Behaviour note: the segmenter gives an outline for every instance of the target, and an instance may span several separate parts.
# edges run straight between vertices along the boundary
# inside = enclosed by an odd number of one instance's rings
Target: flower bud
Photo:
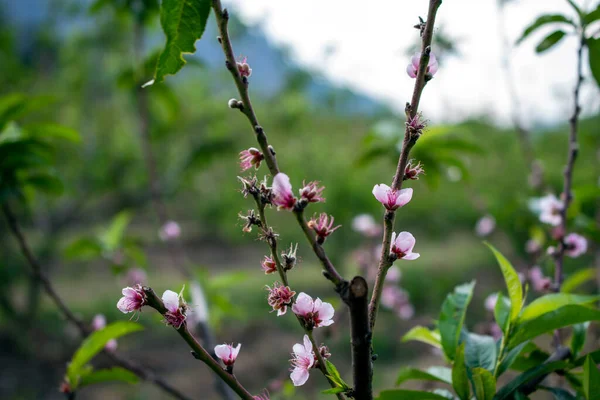
[[[237,62],[237,66],[238,70],[239,73],[242,78],[247,78],[252,75],[252,70],[247,62],[247,57],[245,57],[239,62]]]
[[[340,227],[342,226],[340,225],[333,227],[334,222],[334,218],[331,216],[329,216],[325,213],[321,213],[318,218],[315,215],[307,224],[310,229],[314,230],[317,235],[317,240],[319,244],[322,244],[328,236]]]
[[[228,367],[228,371],[232,368],[236,360],[238,355],[241,348],[241,343],[238,343],[237,347],[233,347],[233,344],[229,345],[230,344],[223,344],[215,346],[214,351],[216,356],[222,360],[224,364]]]

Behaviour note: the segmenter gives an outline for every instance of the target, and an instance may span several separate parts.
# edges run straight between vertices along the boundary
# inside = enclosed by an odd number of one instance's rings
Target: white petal
[[[228,360],[231,353],[231,346],[226,344],[222,344],[221,345],[217,345],[214,349],[216,356],[223,360]]]
[[[383,204],[387,203],[388,196],[388,192],[392,189],[390,187],[384,184],[379,184],[374,186],[372,192],[376,199]]]
[[[117,304],[117,308],[123,313],[128,313],[132,311],[132,310],[129,309],[128,304],[130,303],[130,299],[126,297],[121,297]]]
[[[176,312],[179,307],[179,296],[177,293],[170,290],[166,290],[163,294],[162,296],[162,300],[164,304],[164,305],[168,310],[172,312]]]
[[[277,196],[283,196],[287,194],[292,192],[292,186],[289,177],[283,173],[279,173],[274,177],[273,182],[272,189],[276,197]]]
[[[406,189],[402,189],[399,194],[396,200],[396,206],[401,207],[408,203],[412,198],[413,193],[413,189],[412,188],[408,188]]]
[[[234,359],[237,358],[238,355],[241,348],[241,343],[240,343],[234,348],[232,348],[232,356]]]
[[[305,350],[305,354],[308,356],[312,356],[313,352],[313,348],[312,344],[308,335],[304,335],[303,340]]]
[[[398,249],[404,253],[410,253],[412,250],[414,246],[416,241],[414,237],[411,233],[407,232],[400,232],[397,237],[395,242]]]
[[[291,372],[290,377],[293,382],[294,386],[301,386],[306,383],[309,377],[309,373],[307,369],[297,367]]]
[[[292,309],[295,314],[300,315],[304,315],[310,312],[312,312],[314,304],[312,298],[308,295],[303,292],[299,294],[295,304],[293,305]]]
[[[415,260],[419,258],[420,256],[420,254],[418,253],[410,253],[408,254],[401,259],[406,260]]]
[[[335,311],[333,307],[330,303],[322,302],[318,308],[316,307],[317,302],[315,302],[315,312],[319,312],[319,318],[322,320],[330,320],[334,315]],[[318,302],[321,299],[317,299]]]

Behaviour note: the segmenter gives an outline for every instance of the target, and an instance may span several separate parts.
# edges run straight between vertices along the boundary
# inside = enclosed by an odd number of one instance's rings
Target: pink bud
[[[552,283],[551,279],[545,276],[539,266],[534,266],[529,272],[529,279],[535,291],[540,292],[546,292],[550,288]]]
[[[391,253],[398,259],[410,260],[414,260],[420,257],[420,253],[413,253],[412,251],[416,242],[415,238],[411,233],[407,232],[401,232],[396,237],[396,233],[394,232],[391,239],[392,243],[391,249]]]
[[[277,316],[284,315],[287,311],[287,307],[293,302],[293,298],[297,292],[292,291],[288,286],[284,286],[277,282],[273,284],[273,289],[267,286],[267,290],[269,290],[268,300],[268,304],[273,308],[273,311],[277,311]]]
[[[236,360],[238,355],[241,348],[241,342],[236,346],[238,347],[233,347],[233,344],[229,345],[230,344],[224,344],[215,346],[214,350],[217,357],[221,359],[226,366],[233,366]]]
[[[303,319],[305,326],[309,329],[325,326],[329,326],[335,322],[332,320],[334,313],[334,309],[332,305],[322,301],[318,298],[313,301],[312,297],[303,292],[298,295],[296,302],[292,305],[292,310],[295,314]]]
[[[167,311],[164,315],[164,322],[168,325],[172,325],[175,329],[179,329],[182,326],[186,319],[187,308],[187,304],[183,298],[181,293],[179,294],[170,290],[166,290],[163,294],[162,299],[164,305]]]
[[[415,53],[411,59],[411,63],[407,67],[407,71],[408,75],[412,78],[417,78],[417,73],[420,63],[421,53]],[[431,51],[427,69],[426,70],[426,74],[433,76],[437,72],[438,68],[438,64],[435,56]]]
[[[257,149],[252,147],[239,153],[240,159],[240,167],[242,172],[247,170],[253,167],[257,170],[259,168],[261,163],[264,159],[264,155]]]
[[[237,62],[237,66],[238,70],[239,73],[242,78],[247,78],[252,75],[252,70],[247,62],[247,57],[244,57],[241,62]]]
[[[292,210],[297,200],[294,196],[292,192],[292,188],[289,177],[283,173],[278,173],[274,178],[272,187],[273,199],[272,201],[274,205],[278,206],[279,209],[283,209]]]
[[[317,181],[314,181],[307,184],[303,183],[303,188],[300,189],[300,193],[301,199],[309,203],[323,202],[326,200],[322,196],[322,192],[324,191],[325,187],[319,187]]]
[[[413,194],[413,189],[411,188],[403,189],[399,191],[391,188],[384,184],[379,184],[374,186],[372,193],[379,202],[383,204],[386,209],[391,210],[395,210],[403,206],[408,203],[411,199]]]
[[[485,300],[485,307],[488,311],[493,312],[495,309],[498,298],[498,294],[496,293],[492,293],[494,294],[490,294]]]
[[[122,290],[123,297],[117,302],[117,307],[121,312],[126,313],[134,312],[139,310],[145,305],[146,301],[146,296],[143,290],[141,285],[138,284],[133,287],[127,287]]]
[[[566,236],[564,240],[565,248],[565,254],[570,257],[574,258],[578,257],[583,254],[587,251],[587,240],[582,236],[575,233],[571,233]]]

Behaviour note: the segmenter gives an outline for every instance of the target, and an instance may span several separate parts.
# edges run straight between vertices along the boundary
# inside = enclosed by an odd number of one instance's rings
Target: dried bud
[[[340,227],[342,226],[340,225],[333,227],[334,222],[334,218],[329,216],[325,213],[321,213],[318,218],[315,215],[308,223],[309,228],[315,231],[317,235],[317,240],[319,244],[322,244],[328,236]]]
[[[279,282],[275,282],[272,288],[266,287],[269,292],[268,299],[268,303],[273,309],[273,311],[277,311],[277,316],[284,315],[287,311],[288,306],[292,304],[296,292],[292,291],[288,286],[282,286]]]
[[[421,163],[419,161],[416,165],[412,166],[414,161],[410,160],[407,164],[405,169],[404,180],[417,180],[419,179],[419,175],[424,174],[424,170]]]
[[[287,271],[291,270],[296,264],[297,262],[297,258],[296,254],[298,246],[298,244],[295,245],[291,244],[289,250],[286,252],[282,253],[282,255],[284,262],[284,269]]]
[[[259,190],[257,186],[257,179],[254,175],[254,177],[245,178],[241,177],[238,177],[243,186],[241,192],[245,198],[249,195],[249,194],[253,196],[259,193]]]
[[[244,222],[243,232],[251,232],[252,230],[252,225],[261,226],[261,222],[259,218],[256,216],[255,212],[252,208],[250,211],[249,209],[246,215],[238,214],[239,218],[241,218]]]

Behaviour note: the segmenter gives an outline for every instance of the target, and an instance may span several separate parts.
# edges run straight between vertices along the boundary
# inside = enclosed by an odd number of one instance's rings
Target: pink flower
[[[496,221],[494,217],[490,215],[485,215],[477,221],[475,229],[477,235],[481,237],[489,236],[494,230],[496,225]]]
[[[571,233],[566,236],[564,240],[565,248],[565,254],[570,257],[574,258],[578,257],[583,254],[587,251],[587,240],[582,236],[575,233]]]
[[[132,285],[140,284],[143,285],[147,283],[147,275],[145,271],[143,269],[139,268],[132,268],[128,270],[127,275],[127,282]]]
[[[222,360],[225,365],[229,367],[234,365],[235,362],[241,348],[241,342],[235,348],[231,345],[225,344],[215,346],[214,350],[216,356]]]
[[[288,286],[284,286],[277,282],[273,284],[273,288],[267,287],[269,291],[268,299],[268,303],[273,309],[273,311],[277,311],[277,316],[283,315],[287,312],[287,308],[292,302],[296,292],[292,291]]]
[[[381,231],[381,227],[377,224],[372,216],[368,214],[360,214],[353,219],[352,224],[352,228],[356,231],[368,237],[373,237],[378,235]]]
[[[407,71],[408,75],[412,78],[416,78],[418,69],[420,63],[421,53],[415,53],[411,59],[411,63],[407,67]],[[432,52],[430,55],[429,62],[426,70],[426,74],[430,74],[432,77],[437,72],[438,68],[438,64],[435,56]]]
[[[326,200],[322,196],[322,192],[324,191],[325,187],[319,187],[317,181],[314,181],[307,184],[303,183],[303,188],[300,189],[300,193],[301,199],[309,203],[323,202]]]
[[[485,302],[484,304],[486,309],[489,311],[493,312],[495,309],[498,298],[498,294],[496,293],[492,293],[494,294],[490,294],[485,300]]]
[[[332,319],[334,313],[334,309],[332,305],[326,302],[322,302],[320,298],[318,298],[314,301],[310,296],[303,292],[299,294],[295,303],[292,307],[292,311],[303,319],[306,327],[310,329],[324,326],[328,326],[334,323]]]
[[[268,256],[264,256],[264,258],[262,262],[261,261],[261,266],[265,274],[271,274],[277,272],[277,266],[275,262],[272,258]]]
[[[239,73],[242,78],[247,78],[252,75],[252,70],[247,62],[247,57],[245,57],[239,62],[237,62],[237,66],[238,70]]]
[[[318,238],[318,242],[322,244],[328,236],[336,230],[342,226],[340,225],[333,227],[334,221],[333,216],[329,216],[325,213],[321,213],[318,218],[314,217],[308,222],[308,227],[312,229],[316,232]]]
[[[416,242],[415,238],[411,233],[407,232],[403,232],[399,233],[396,238],[396,234],[395,231],[392,235],[391,242],[392,240],[391,252],[395,255],[397,259],[414,260],[420,257],[420,253],[413,253],[412,251]]]
[[[106,324],[106,319],[104,315],[102,314],[97,314],[92,321],[92,329],[95,331],[105,328]],[[108,351],[115,351],[118,345],[116,339],[111,339],[106,343],[105,348]]]
[[[295,204],[297,200],[294,196],[292,192],[292,188],[289,177],[283,173],[278,173],[274,178],[272,187],[273,199],[272,201],[274,205],[278,206],[279,209],[285,209],[289,210],[293,209]]]
[[[384,184],[379,184],[374,186],[372,193],[379,202],[383,204],[386,209],[391,210],[395,210],[405,205],[411,200],[413,192],[412,188],[403,189],[399,191],[391,188]]]
[[[525,247],[526,253],[530,253],[530,254],[539,252],[541,249],[541,244],[535,239],[530,239],[526,242]]]
[[[539,266],[534,266],[529,272],[529,279],[535,291],[540,292],[544,292],[548,290],[551,285],[551,279],[545,276]]]
[[[561,213],[564,206],[562,201],[552,194],[550,194],[540,199],[539,200],[538,204],[540,211],[540,215],[539,217],[541,222],[549,224],[553,226],[558,226],[561,222],[562,218]]]
[[[146,296],[143,290],[141,285],[138,284],[133,287],[127,287],[122,290],[123,297],[117,302],[117,307],[121,312],[126,313],[134,312],[140,310],[145,305],[146,301]]]
[[[159,232],[159,236],[161,240],[166,241],[178,238],[181,233],[181,229],[178,223],[174,221],[167,221],[162,227]]]
[[[166,290],[162,296],[162,300],[165,307],[167,311],[164,315],[164,322],[168,325],[172,325],[175,329],[179,329],[182,326],[186,319],[187,305],[184,300],[181,293],[179,294],[170,290]]]
[[[293,346],[293,359],[290,360],[293,369],[290,376],[294,386],[301,386],[309,379],[309,370],[313,367],[315,356],[313,351],[313,347],[308,335],[304,335],[303,344],[298,343]]]
[[[239,153],[240,159],[240,166],[242,172],[247,170],[253,167],[257,170],[259,168],[261,163],[265,156],[257,149],[252,147]]]

